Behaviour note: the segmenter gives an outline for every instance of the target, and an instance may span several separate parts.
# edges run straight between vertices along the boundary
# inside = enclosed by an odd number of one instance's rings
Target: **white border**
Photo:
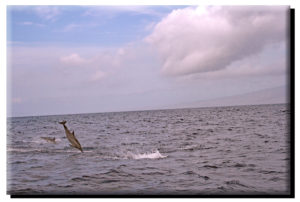
[[[0,143],[1,153],[1,163],[0,170],[2,178],[1,182],[0,191],[1,199],[9,200],[9,196],[6,195],[6,140],[6,116],[6,6],[9,5],[209,5],[281,5],[290,5],[291,7],[296,9],[295,21],[299,25],[300,19],[300,12],[299,7],[297,7],[299,1],[293,0],[254,0],[250,1],[224,0],[198,1],[200,0],[154,0],[150,1],[142,0],[128,0],[124,1],[116,0],[71,0],[73,1],[65,0],[26,0],[28,1],[20,0],[2,0],[0,3],[0,25],[1,29],[0,40],[0,51],[1,55],[0,62],[0,93],[1,97],[0,102],[1,109],[0,118],[0,129],[2,137]],[[299,142],[297,142],[297,134],[299,130],[300,123],[299,118],[300,111],[297,105],[295,107],[295,155],[295,174],[296,180],[295,189],[296,199],[300,189],[297,182],[299,182],[299,173],[297,176],[297,168],[299,168],[299,158],[297,155],[297,146],[299,146]],[[297,39],[296,38],[295,58],[300,58],[297,51],[299,46]],[[295,60],[295,69],[296,73],[295,77],[299,79],[299,73],[296,68],[298,63]],[[296,25],[295,36],[299,36],[299,27],[295,22]],[[300,83],[295,80],[295,88],[297,91],[300,87]],[[141,199],[121,199],[126,201],[139,200]],[[298,93],[296,91],[296,104],[299,99]],[[111,200],[120,200],[118,199],[99,199],[104,201]],[[183,199],[163,199],[168,201],[173,200],[185,200]],[[202,199],[203,200],[224,200],[224,199]],[[287,200],[285,199],[276,199],[279,200]],[[29,201],[33,199],[25,199]],[[232,199],[225,199],[230,201]]]
[[[145,0],[127,0],[123,1],[119,0],[71,0],[73,1],[65,0],[27,0],[26,2],[23,0],[6,0],[3,2],[7,5],[295,5],[297,1],[293,0],[271,0],[273,1],[265,0],[254,0],[250,1],[230,0],[210,0],[209,2],[205,1],[193,0],[153,0],[149,1]]]

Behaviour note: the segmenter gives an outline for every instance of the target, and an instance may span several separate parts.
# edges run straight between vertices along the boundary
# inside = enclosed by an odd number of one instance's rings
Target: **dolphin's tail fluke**
[[[61,121],[63,122],[59,122],[60,124],[65,125],[66,123],[66,121]]]

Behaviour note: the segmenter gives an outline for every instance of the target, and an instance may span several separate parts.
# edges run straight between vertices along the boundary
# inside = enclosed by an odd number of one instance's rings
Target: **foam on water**
[[[30,141],[26,140],[22,140],[23,143],[28,144],[34,143],[35,144],[47,144],[52,143],[53,145],[53,142],[50,142],[46,140],[41,137],[38,137],[34,138],[34,139]],[[58,143],[62,141],[60,138],[55,138],[54,136],[55,139],[55,143]],[[52,136],[51,138],[53,138]]]
[[[148,153],[135,154],[130,152],[128,152],[128,157],[134,159],[155,159],[166,158],[167,156],[162,155],[157,149],[156,151]]]

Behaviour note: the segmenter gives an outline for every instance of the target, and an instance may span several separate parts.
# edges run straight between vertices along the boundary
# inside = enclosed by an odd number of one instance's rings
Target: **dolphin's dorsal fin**
[[[75,131],[72,131],[73,137],[75,135],[74,132]]]

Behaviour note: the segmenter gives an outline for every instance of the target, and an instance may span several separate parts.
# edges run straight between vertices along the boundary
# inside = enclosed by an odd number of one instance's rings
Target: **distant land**
[[[287,93],[290,91],[284,86],[280,86],[282,87],[279,87],[252,92],[244,94],[237,95],[212,99],[206,100],[201,100],[193,102],[187,103],[183,103],[179,104],[169,107],[170,108],[190,108],[205,107],[226,106],[248,105],[270,104],[290,103],[289,102],[289,97]]]

